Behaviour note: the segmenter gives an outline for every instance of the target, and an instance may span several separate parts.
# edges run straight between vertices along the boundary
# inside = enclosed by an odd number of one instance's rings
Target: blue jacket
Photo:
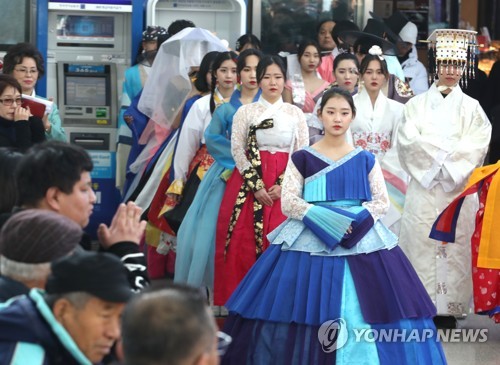
[[[5,302],[10,299],[17,296],[24,295],[28,294],[30,289],[27,286],[20,282],[5,276],[0,276],[0,303]]]
[[[0,365],[12,365],[16,364],[31,365],[93,365],[79,349],[68,333],[61,324],[57,322],[43,297],[43,292],[38,289],[32,289],[27,296],[14,298],[0,305]]]

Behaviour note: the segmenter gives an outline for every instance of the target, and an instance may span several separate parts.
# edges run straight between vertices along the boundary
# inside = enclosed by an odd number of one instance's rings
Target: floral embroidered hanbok
[[[214,286],[214,304],[219,306],[224,304],[250,268],[269,245],[266,236],[286,219],[281,210],[281,199],[274,200],[272,206],[261,205],[254,197],[254,193],[262,188],[268,189],[273,186],[281,184],[290,154],[308,145],[308,131],[304,115],[298,107],[279,100],[272,104],[268,102],[261,96],[257,102],[242,106],[234,116],[231,139],[231,149],[236,167],[228,181],[220,208],[216,231],[215,273]]]
[[[397,147],[397,130],[403,118],[403,104],[388,98],[380,91],[373,106],[367,89],[363,88],[353,98],[356,108],[356,116],[350,126],[353,146],[358,146],[374,154],[381,166],[385,178],[391,204],[388,212],[381,221],[397,235],[399,234],[400,225],[408,182],[408,176],[400,164]]]

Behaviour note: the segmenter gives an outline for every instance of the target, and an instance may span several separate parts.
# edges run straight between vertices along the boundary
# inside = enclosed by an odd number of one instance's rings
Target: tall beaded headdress
[[[429,80],[431,84],[438,75],[438,64],[442,67],[446,67],[455,66],[458,72],[462,73],[461,85],[467,87],[467,79],[474,79],[477,62],[476,51],[478,46],[476,36],[477,32],[468,30],[456,29],[435,29],[427,40],[429,44],[428,54]]]

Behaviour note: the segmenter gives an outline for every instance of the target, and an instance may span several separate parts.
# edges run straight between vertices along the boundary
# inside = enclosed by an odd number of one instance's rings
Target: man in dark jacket
[[[32,208],[49,210],[65,216],[77,223],[82,228],[86,227],[96,201],[96,196],[93,190],[90,173],[93,168],[93,163],[88,153],[81,147],[58,141],[50,141],[31,147],[19,162],[16,175],[19,209],[28,209]],[[142,209],[131,202],[126,205],[121,203],[110,226],[103,224],[99,226],[98,234],[101,250],[109,252],[121,258],[125,265],[129,270],[129,279],[135,292],[142,289],[149,283],[144,255],[139,249],[138,245],[145,229],[146,222],[140,220]],[[90,239],[85,233],[80,244],[85,249],[90,250]]]
[[[48,279],[45,292],[38,289],[32,289],[27,296],[18,297],[0,306],[0,365],[14,364],[33,365],[63,365],[83,364],[87,365],[100,363],[105,355],[109,353],[114,343],[121,335],[120,318],[126,302],[133,296],[124,266],[117,257],[107,253],[80,252],[54,262],[51,266],[51,273]]]

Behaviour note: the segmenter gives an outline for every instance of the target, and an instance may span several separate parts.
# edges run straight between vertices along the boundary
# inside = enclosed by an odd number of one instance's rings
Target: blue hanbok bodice
[[[381,249],[391,248],[397,245],[397,237],[381,223],[372,219],[370,226],[365,225],[371,218],[370,213],[363,207],[363,203],[372,200],[369,175],[375,163],[375,157],[370,153],[358,148],[337,161],[333,161],[308,147],[292,155],[292,161],[304,179],[303,199],[317,207],[325,207],[337,214],[333,215],[328,211],[313,212],[311,208],[302,220],[289,218],[274,231],[267,236],[273,244],[281,244],[283,250],[291,250],[304,251],[317,255],[324,255],[341,256],[372,252]],[[329,245],[327,236],[332,234],[332,230],[337,230],[336,236],[339,241],[345,241],[346,236],[344,232],[349,225],[354,228],[357,221],[364,227],[361,232],[354,230],[353,237],[349,237],[350,243],[349,247],[344,247],[340,245]]]
[[[233,117],[237,110],[242,106],[241,100],[241,91],[237,89],[233,93],[229,102],[222,105],[217,108],[214,113],[211,121],[204,133],[207,149],[211,156],[214,157],[215,161],[227,169],[234,169],[235,163],[231,151],[231,138]],[[257,101],[261,93],[260,89],[254,98],[254,101]]]

